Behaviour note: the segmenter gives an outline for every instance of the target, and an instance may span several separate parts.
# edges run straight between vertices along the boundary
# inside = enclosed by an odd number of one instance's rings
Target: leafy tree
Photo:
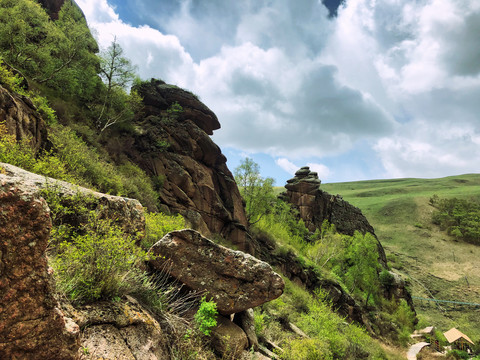
[[[1,0],[0,5],[0,54],[6,62],[18,69],[38,83],[45,83],[51,88],[61,91],[64,96],[79,96],[83,99],[91,98],[100,81],[97,75],[98,59],[94,53],[98,51],[96,43],[91,34],[80,10],[72,1],[66,1],[59,14],[59,20],[55,21],[51,20],[44,9],[34,0]]]
[[[56,89],[61,90],[63,95],[75,95],[86,101],[92,100],[92,96],[96,92],[101,81],[97,74],[99,66],[99,59],[97,55],[98,49],[97,43],[91,34],[84,17],[79,8],[72,1],[66,1],[59,13],[59,19],[54,23],[61,35],[51,52],[52,56],[52,60],[44,70],[42,75],[37,78],[39,83],[48,83],[48,85]]]
[[[134,111],[141,105],[141,98],[135,90],[132,90],[130,94],[126,94],[126,90],[135,78],[135,73],[136,69],[127,58],[123,57],[123,50],[117,42],[116,36],[111,44],[101,55],[101,76],[106,86],[103,97],[103,101],[97,121],[97,126],[101,133],[109,127],[115,124],[132,118]]]
[[[273,189],[274,178],[263,178],[260,176],[259,165],[247,156],[235,170],[234,175],[241,194],[245,202],[247,219],[250,224],[253,224],[259,221],[264,215],[268,213],[275,201]]]
[[[44,9],[36,2],[32,0],[2,0],[0,3],[0,53],[7,62],[26,71],[31,76],[39,73],[41,69],[51,61],[51,57],[50,50],[56,42],[58,34]]]
[[[430,200],[430,204],[436,208],[436,209],[432,215],[432,222],[448,232],[451,235],[457,238],[476,244],[480,244],[480,206],[477,202],[456,198],[442,199],[435,195]]]
[[[375,296],[379,288],[378,271],[379,267],[378,258],[377,246],[375,238],[369,233],[363,235],[357,231],[351,239],[351,243],[347,250],[347,261],[351,266],[347,269],[346,278],[347,285],[352,293],[359,288],[364,291],[366,295],[366,304],[368,304],[369,298],[373,295]]]

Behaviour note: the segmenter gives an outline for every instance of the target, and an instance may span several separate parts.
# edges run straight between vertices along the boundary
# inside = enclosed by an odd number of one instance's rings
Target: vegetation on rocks
[[[5,0],[0,3],[0,85],[10,91],[18,102],[30,100],[47,123],[48,139],[39,149],[33,150],[30,139],[17,140],[14,135],[8,134],[6,123],[0,123],[0,160],[39,174],[91,188],[105,193],[136,198],[150,211],[145,214],[146,230],[141,242],[95,209],[79,194],[68,199],[68,207],[53,188],[43,191],[54,224],[48,250],[57,281],[57,289],[76,305],[100,301],[119,301],[127,295],[134,297],[165,323],[171,337],[169,352],[172,358],[185,359],[213,358],[212,352],[206,349],[204,338],[216,324],[216,304],[203,298],[193,320],[176,316],[189,306],[179,290],[163,278],[151,276],[144,263],[153,256],[147,250],[166,234],[185,227],[186,223],[182,216],[155,212],[176,195],[182,205],[200,200],[218,210],[218,214],[205,214],[209,221],[219,214],[232,221],[229,211],[242,202],[234,183],[225,176],[229,171],[218,164],[221,154],[196,149],[201,164],[218,167],[221,175],[205,184],[177,165],[175,155],[170,187],[162,194],[166,174],[167,164],[160,161],[148,175],[144,170],[158,159],[176,151],[188,154],[184,147],[192,146],[189,141],[170,144],[171,135],[164,127],[172,126],[172,134],[181,130],[193,138],[201,132],[210,133],[219,126],[215,115],[206,106],[195,135],[192,122],[179,123],[188,110],[175,101],[157,100],[158,92],[153,90],[149,116],[144,119],[145,129],[133,120],[143,100],[140,95],[142,87],[169,87],[158,81],[143,82],[137,79],[132,91],[129,87],[135,79],[135,68],[124,56],[115,38],[110,47],[100,52],[78,8],[71,2],[66,2],[56,21],[51,20],[38,3],[32,0]],[[245,234],[247,224],[254,238],[264,236],[273,243],[273,256],[292,256],[301,266],[302,271],[310,271],[318,278],[332,281],[357,303],[374,328],[367,331],[358,323],[349,323],[320,289],[305,289],[300,278],[291,281],[285,277],[286,288],[283,296],[256,309],[255,330],[262,341],[277,344],[284,350],[276,350],[279,359],[381,359],[387,356],[368,331],[381,334],[385,323],[394,324],[385,337],[390,341],[401,343],[412,328],[415,316],[405,302],[383,298],[383,291],[393,281],[379,264],[375,238],[369,233],[340,234],[327,220],[317,231],[309,231],[292,207],[275,196],[272,179],[261,177],[258,165],[248,158],[235,171],[235,177],[245,204],[246,217],[237,209],[238,234]],[[136,139],[149,156],[126,154],[117,148],[132,146]],[[214,187],[225,181],[222,198],[235,191],[237,195],[226,200],[227,205],[207,202],[217,199],[219,190]],[[298,326],[304,335],[293,335],[290,324]],[[201,141],[214,148],[206,134]],[[199,101],[196,97],[187,93],[187,101]],[[194,188],[195,179],[203,184],[203,188]],[[156,100],[163,103],[157,108],[153,104]],[[180,183],[190,185],[185,192]]]

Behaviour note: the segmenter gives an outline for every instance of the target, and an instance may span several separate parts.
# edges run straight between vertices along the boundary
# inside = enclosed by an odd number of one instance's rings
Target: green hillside
[[[413,296],[425,298],[480,303],[480,266],[478,260],[480,256],[480,247],[457,240],[432,223],[431,215],[435,209],[429,204],[429,199],[435,194],[442,198],[459,198],[473,200],[480,200],[480,174],[468,174],[437,179],[416,179],[412,178],[385,180],[377,180],[341,183],[322,184],[320,188],[332,194],[341,194],[345,200],[360,208],[375,229],[377,235],[386,250],[390,265],[410,280]],[[432,302],[427,302],[415,299],[417,312],[425,325],[433,325],[443,332],[454,326],[469,335],[475,343],[480,339],[480,327],[477,322],[480,307],[444,305],[439,307]]]

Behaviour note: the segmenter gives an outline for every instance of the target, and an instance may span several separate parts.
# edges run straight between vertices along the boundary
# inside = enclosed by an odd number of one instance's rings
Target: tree
[[[56,22],[51,20],[44,9],[34,0],[0,0],[0,55],[7,63],[38,83],[45,83],[49,87],[61,92],[63,96],[75,96],[84,101],[91,99],[93,94],[101,81],[98,76],[97,72],[99,60],[96,54],[98,47],[94,39],[91,35],[83,15],[80,10],[71,0],[65,1],[59,13],[59,18]]]
[[[366,303],[367,305],[370,297],[378,292],[379,285],[378,278],[378,271],[379,267],[378,260],[378,252],[376,240],[370,233],[362,234],[356,231],[351,240],[350,245],[347,250],[347,262],[351,265],[348,269],[346,275],[346,282],[352,294],[357,288],[363,290],[366,295]]]
[[[251,159],[247,157],[241,163],[234,171],[234,175],[241,194],[245,202],[246,213],[248,222],[251,224],[258,222],[264,215],[268,213],[275,201],[273,189],[274,178],[263,178],[260,176],[259,165]]]
[[[39,74],[42,68],[48,64],[51,60],[51,55],[50,50],[55,42],[58,34],[44,9],[36,2],[32,0],[2,0],[0,3],[0,53],[5,60],[11,65],[19,68],[25,71],[26,75],[33,76]]]
[[[128,95],[126,90],[135,78],[136,67],[131,64],[130,60],[123,56],[123,50],[117,42],[116,36],[111,44],[101,55],[101,77],[105,84],[105,88],[103,97],[103,101],[97,121],[97,126],[101,132],[113,125],[120,122],[125,121],[132,117],[133,113],[141,103],[141,99],[137,92],[133,90]]]

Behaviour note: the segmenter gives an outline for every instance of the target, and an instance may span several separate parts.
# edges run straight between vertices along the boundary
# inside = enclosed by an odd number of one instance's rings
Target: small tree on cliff
[[[259,165],[251,159],[247,157],[241,163],[234,171],[234,175],[241,194],[245,202],[247,219],[250,224],[253,224],[257,222],[271,209],[275,199],[273,188],[274,178],[263,178],[260,176]]]
[[[97,120],[97,126],[100,132],[102,132],[109,127],[120,122],[128,120],[133,117],[134,111],[141,106],[141,98],[136,91],[132,90],[128,95],[126,91],[135,78],[136,67],[131,64],[130,60],[123,56],[123,50],[117,42],[115,37],[111,44],[101,55],[101,68],[100,74],[106,86],[104,92],[102,102]]]

